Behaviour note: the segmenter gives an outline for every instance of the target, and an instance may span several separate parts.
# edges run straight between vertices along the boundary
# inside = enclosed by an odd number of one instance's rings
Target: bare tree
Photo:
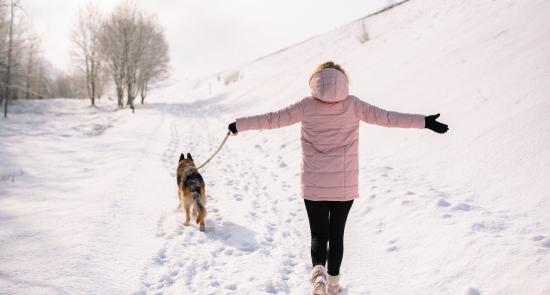
[[[20,7],[20,0],[11,0],[6,4],[4,3],[3,5],[8,5],[9,9],[9,20],[7,42],[7,57],[5,66],[6,70],[4,86],[4,92],[2,100],[4,100],[4,117],[6,118],[7,116],[10,97],[11,82],[12,75],[14,40],[13,41],[14,30],[15,14],[15,10]]]
[[[144,22],[144,18],[141,12],[140,13],[135,6],[128,9],[132,9],[133,13],[127,36],[128,45],[127,50],[127,56],[128,56],[125,80],[127,95],[127,103],[133,110],[134,104],[134,100],[137,95],[138,90],[137,79],[139,68],[139,63],[142,58],[145,47],[145,34],[144,30],[145,26]]]
[[[26,73],[27,71],[26,82],[26,97],[27,99],[31,98],[31,92],[33,88],[33,82],[34,82],[32,73],[34,70],[35,61],[34,63],[36,48],[35,42],[31,42],[28,52],[27,59],[27,66]]]
[[[8,10],[9,6],[6,0],[0,0],[0,107],[4,100],[5,88],[3,87],[8,87],[4,84],[6,73],[7,53],[7,49],[5,44],[7,44],[7,40],[9,23],[9,14]]]
[[[29,99],[35,96],[38,91],[38,86],[40,83],[39,70],[39,66],[41,62],[41,57],[39,56],[40,50],[40,41],[38,36],[33,34],[27,41],[26,52],[26,63],[25,72],[23,76],[25,77],[25,98]]]
[[[22,10],[21,6],[22,0],[0,0],[0,107],[3,102],[5,116],[7,116],[7,110],[12,100],[23,98],[35,98],[58,97],[61,95],[60,88],[56,85],[63,85],[58,81],[65,79],[41,54],[41,49],[40,38],[34,33],[30,24],[24,14],[17,12]],[[65,93],[75,93],[72,87],[69,91],[65,91]],[[65,80],[72,81],[71,75]]]
[[[162,29],[153,17],[147,17],[135,6],[134,2],[126,1],[117,7],[114,12],[105,19],[101,28],[100,41],[101,55],[109,67],[116,90],[119,107],[124,107],[124,94],[126,94],[126,105],[133,107],[135,97],[140,93],[143,101],[151,84],[162,79],[167,76],[169,59],[168,54],[168,46]]]
[[[137,11],[137,9],[133,3],[129,2],[124,2],[116,8],[114,12],[108,17],[103,24],[100,39],[101,49],[102,55],[110,67],[116,89],[118,106],[123,108],[124,90],[128,88],[128,74],[127,72],[129,68],[128,64],[130,59],[130,52],[134,35]]]
[[[86,8],[80,11],[76,29],[73,31],[72,40],[75,46],[74,56],[77,61],[86,74],[86,86],[87,92],[93,107],[95,104],[95,100],[98,96],[101,87],[102,63],[100,57],[100,50],[99,46],[102,20],[102,17],[97,7],[90,1]]]
[[[102,69],[99,74],[97,87],[96,91],[96,98],[100,99],[101,98],[102,98],[105,93],[107,88],[108,88],[110,75],[109,71],[107,70],[105,66],[103,66]]]
[[[169,60],[168,53],[168,46],[164,32],[154,17],[145,15],[136,7],[134,2],[127,1],[119,5],[111,15],[104,21],[101,37],[101,42],[102,55],[109,65],[115,85],[119,107],[123,107],[123,99],[126,92],[126,104],[133,108],[135,98],[140,94],[143,102],[152,83],[159,81],[167,77]]]
[[[164,34],[163,30],[153,17],[145,21],[143,29],[144,41],[144,51],[139,63],[138,84],[141,100],[142,105],[152,84],[165,79],[168,77],[169,67],[169,47]]]
[[[121,32],[117,29],[118,23],[117,19],[111,15],[103,24],[100,37],[101,56],[108,66],[112,75],[117,96],[117,103],[120,108],[124,107],[123,102],[124,90],[125,62],[124,53],[122,47]]]

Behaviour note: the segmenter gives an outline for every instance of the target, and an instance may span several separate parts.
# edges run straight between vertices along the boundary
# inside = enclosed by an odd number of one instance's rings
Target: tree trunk
[[[117,91],[117,97],[118,107],[121,108],[123,107],[123,102],[124,90],[122,86],[118,86],[116,87]]]
[[[144,104],[144,101],[147,94],[147,84],[145,83],[143,83],[141,87],[141,104]]]
[[[90,65],[90,59],[88,55],[86,55],[84,61],[85,59],[86,75],[86,88],[89,99],[90,98],[92,106],[94,106],[94,98],[93,69],[93,65],[94,64]]]
[[[5,96],[4,109],[4,118],[7,118],[9,100],[10,100],[10,81],[12,57],[13,37],[13,32],[14,14],[15,4],[12,0],[10,4],[10,25],[9,29],[8,50],[7,70],[4,98]]]
[[[32,43],[29,51],[29,55],[27,63],[27,67],[26,92],[26,99],[30,99],[31,98],[32,88],[32,78],[31,78],[33,74],[34,56],[34,43]]]
[[[95,106],[95,84],[93,80],[92,81],[92,88],[91,103],[92,106]]]
[[[132,83],[128,83],[127,86],[127,105],[131,107],[133,106],[133,98],[132,94],[133,90]]]

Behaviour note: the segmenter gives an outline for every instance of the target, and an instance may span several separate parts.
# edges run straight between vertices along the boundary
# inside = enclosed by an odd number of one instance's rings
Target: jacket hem
[[[314,201],[349,201],[359,197],[359,195],[353,195],[355,196],[337,197],[322,197],[306,196],[302,196],[302,198],[307,200]]]

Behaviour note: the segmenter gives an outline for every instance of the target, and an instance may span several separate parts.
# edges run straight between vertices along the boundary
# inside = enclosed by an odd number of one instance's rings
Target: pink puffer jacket
[[[301,134],[302,156],[301,187],[302,197],[309,200],[346,201],[358,197],[358,170],[359,121],[389,127],[412,128],[424,128],[424,116],[387,111],[371,105],[353,96],[348,94],[348,78],[338,70],[328,68],[314,74],[310,79],[311,95],[290,106],[278,111],[256,116],[240,118],[236,119],[236,127],[239,132],[250,130],[270,129],[282,127],[302,122]]]

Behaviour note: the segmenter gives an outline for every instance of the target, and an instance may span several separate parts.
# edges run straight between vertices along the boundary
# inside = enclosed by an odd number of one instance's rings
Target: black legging
[[[343,244],[345,225],[347,217],[354,200],[346,201],[315,201],[305,200],[305,205],[309,220],[311,235],[311,256],[313,266],[320,265],[325,265],[327,262],[327,242],[329,243],[328,252],[328,273],[333,276],[338,275],[343,255]]]

